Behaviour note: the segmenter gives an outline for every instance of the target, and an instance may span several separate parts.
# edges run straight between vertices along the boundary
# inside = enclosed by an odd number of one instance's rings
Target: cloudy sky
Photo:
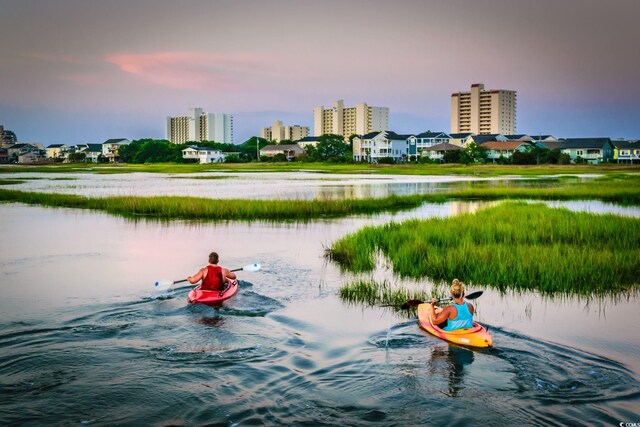
[[[188,107],[202,107],[205,111],[235,114],[235,141],[240,143],[278,119],[290,124],[313,125],[313,107],[344,99],[346,107],[362,102],[390,108],[390,127],[397,132],[450,131],[450,93],[469,90],[471,83],[485,83],[485,88],[517,90],[517,133],[550,133],[559,137],[600,136],[640,139],[640,0],[323,0],[0,0],[0,124],[15,132],[21,142],[64,143],[102,142],[109,138],[163,138],[166,115],[184,115]]]

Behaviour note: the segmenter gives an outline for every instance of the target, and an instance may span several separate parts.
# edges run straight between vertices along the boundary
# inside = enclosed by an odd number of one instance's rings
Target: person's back
[[[464,328],[471,328],[473,325],[473,316],[466,301],[463,301],[461,305],[455,302],[451,305],[457,310],[457,315],[452,319],[448,319],[446,325],[443,330],[451,331]]]
[[[222,268],[219,266],[207,265],[207,273],[202,280],[201,288],[202,290],[215,291],[222,290],[224,287],[224,281],[222,272]]]

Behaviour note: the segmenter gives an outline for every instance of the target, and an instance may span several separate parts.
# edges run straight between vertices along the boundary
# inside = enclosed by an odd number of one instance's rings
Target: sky
[[[52,144],[100,143],[110,138],[164,138],[166,117],[185,115],[189,107],[201,107],[205,112],[234,114],[234,141],[239,144],[279,119],[286,125],[307,125],[313,133],[313,108],[343,99],[346,107],[361,103],[390,108],[390,129],[400,133],[450,130],[450,94],[469,90],[472,83],[485,83],[485,89],[517,90],[517,133],[551,134],[557,137],[583,137],[640,138],[640,0],[631,0],[199,0],[0,0],[0,125],[15,132],[19,141]]]

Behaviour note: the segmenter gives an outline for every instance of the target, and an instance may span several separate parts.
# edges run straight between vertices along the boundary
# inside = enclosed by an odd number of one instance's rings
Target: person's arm
[[[474,315],[474,306],[470,303],[467,302],[469,310],[472,315]]]
[[[222,269],[223,275],[223,279],[226,281],[227,278],[232,279],[236,279],[236,274],[225,268]]]
[[[186,279],[190,282],[188,283],[194,284],[203,279],[204,277],[204,272],[206,269],[204,268],[202,269],[200,269],[197,273],[192,276],[190,276]]]
[[[431,302],[432,307],[431,318],[432,323],[437,325],[443,322],[448,319],[449,315],[449,307],[446,307],[442,310],[436,316],[435,309],[435,304],[438,300],[434,298]]]

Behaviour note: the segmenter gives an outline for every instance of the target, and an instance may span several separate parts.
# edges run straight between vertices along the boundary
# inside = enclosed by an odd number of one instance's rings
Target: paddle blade
[[[260,270],[261,269],[261,265],[259,263],[256,263],[249,265],[242,268],[242,270],[251,272],[255,272]]]
[[[160,281],[156,281],[154,285],[156,291],[162,292],[168,290],[173,284],[173,282],[168,280],[162,280]]]
[[[411,308],[416,307],[421,304],[425,302],[424,301],[418,300],[409,300],[400,306],[401,309],[407,309]]]
[[[483,291],[477,291],[465,296],[466,299],[471,300],[475,299],[479,297],[483,294]]]

